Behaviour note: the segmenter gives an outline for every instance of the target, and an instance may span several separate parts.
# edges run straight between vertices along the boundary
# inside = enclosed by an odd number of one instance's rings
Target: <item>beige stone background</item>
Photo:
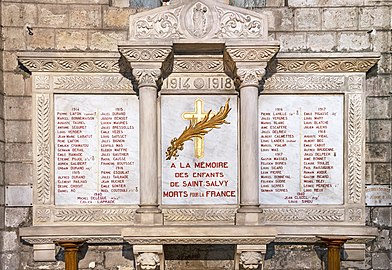
[[[0,0],[1,27],[0,32],[0,183],[0,270],[64,269],[62,261],[51,263],[34,263],[32,259],[32,247],[21,243],[18,236],[18,228],[31,225],[31,209],[22,207],[4,207],[4,187],[11,185],[27,185],[32,183],[31,81],[18,71],[16,57],[17,51],[117,51],[117,40],[127,40],[128,16],[152,6],[160,1],[96,0]],[[381,59],[377,67],[368,74],[367,85],[367,118],[366,184],[391,186],[391,69],[391,24],[392,0],[266,0],[266,7],[261,7],[263,1],[251,0],[237,0],[232,2],[270,15],[270,35],[281,43],[281,52],[381,52]],[[392,230],[391,207],[367,207],[367,225],[379,228],[379,234],[375,241],[367,247],[366,262],[342,262],[344,269],[374,269],[383,270],[392,269],[391,234]],[[230,259],[234,251],[232,246],[220,246],[218,251],[210,246],[200,246],[187,250],[177,247],[170,247],[166,250],[168,262],[167,269],[233,269],[233,263]],[[265,269],[284,270],[325,269],[325,249],[315,246],[280,246],[273,247],[274,255],[266,261]],[[80,269],[132,269],[131,247],[127,245],[109,245],[105,246],[89,246],[80,262]],[[33,35],[27,34],[26,25],[31,26]]]

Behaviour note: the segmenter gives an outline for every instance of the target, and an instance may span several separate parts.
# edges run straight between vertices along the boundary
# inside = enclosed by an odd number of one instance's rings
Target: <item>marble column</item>
[[[241,149],[240,154],[241,158],[240,177],[241,184],[240,203],[240,207],[237,214],[237,224],[258,224],[261,211],[259,207],[259,201],[258,154],[258,97],[259,93],[258,90],[259,82],[265,73],[265,67],[259,63],[245,64],[237,63],[237,75],[241,83],[239,87],[240,97],[240,124],[241,128],[240,135],[240,139]]]
[[[140,43],[134,42],[132,43],[119,45],[119,51],[127,61],[129,65],[124,67],[126,70],[131,69],[133,78],[135,89],[139,96],[139,139],[140,189],[140,202],[135,217],[135,223],[142,225],[163,225],[163,216],[159,207],[158,158],[158,129],[157,108],[158,88],[162,78],[168,76],[171,71],[172,64],[172,43],[168,42],[160,44]]]
[[[157,82],[161,74],[160,65],[155,65],[151,64],[147,67],[133,69],[133,75],[138,83],[139,91],[139,110],[140,142],[140,190],[140,204],[137,210],[136,223],[143,224],[162,224],[162,218],[161,211],[158,206],[158,152],[157,143],[158,139],[157,134],[157,91],[158,89]]]

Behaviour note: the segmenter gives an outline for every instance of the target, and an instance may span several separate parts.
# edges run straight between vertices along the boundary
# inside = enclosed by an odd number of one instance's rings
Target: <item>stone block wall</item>
[[[21,51],[117,51],[117,41],[127,39],[128,16],[153,4],[150,2],[121,0],[0,0],[1,37],[0,72],[0,114],[0,270],[39,269],[64,269],[60,252],[57,263],[33,263],[31,247],[21,243],[18,234],[18,227],[31,225],[31,209],[27,207],[4,207],[4,186],[32,185],[31,80],[17,69],[16,52]],[[387,0],[266,0],[266,7],[257,7],[263,1],[235,1],[235,3],[269,15],[271,37],[281,42],[281,52],[381,52],[381,60],[374,72],[370,72],[367,81],[367,90],[366,183],[369,184],[391,186],[391,100],[390,96],[392,75],[391,48],[391,30],[392,2]],[[379,233],[377,239],[367,247],[367,258],[365,262],[343,262],[344,269],[371,269],[384,270],[391,269],[391,244],[392,220],[390,207],[368,207],[367,221],[369,226],[378,227]],[[266,269],[313,269],[323,269],[325,265],[325,250],[316,246],[287,246],[273,246],[273,255],[266,262]],[[111,245],[101,247],[89,245],[80,261],[81,269],[115,269],[130,270],[132,263],[129,246]],[[187,266],[197,269],[198,265],[204,269],[232,269],[233,262],[229,259],[218,265],[206,255],[196,260],[182,253]],[[176,269],[176,257],[168,269]],[[173,247],[173,252],[180,251],[181,247]]]

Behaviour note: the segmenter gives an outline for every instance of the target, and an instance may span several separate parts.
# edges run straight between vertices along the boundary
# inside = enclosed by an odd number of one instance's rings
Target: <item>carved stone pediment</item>
[[[217,1],[207,0],[178,0],[170,5],[133,15],[130,16],[130,40],[140,39],[144,40],[153,39],[167,39],[174,40],[179,39],[202,40],[212,39],[217,40],[237,39],[256,40],[268,40],[268,30],[267,19],[265,15],[260,14],[240,8],[234,7]]]

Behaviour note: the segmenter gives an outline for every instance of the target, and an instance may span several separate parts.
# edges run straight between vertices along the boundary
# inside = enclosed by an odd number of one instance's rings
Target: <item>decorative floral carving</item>
[[[238,68],[237,72],[238,78],[241,84],[240,88],[241,87],[248,86],[258,86],[260,81],[261,80],[265,73],[265,69],[264,68],[260,68],[254,67],[256,68],[243,69],[245,68]]]
[[[348,193],[349,203],[359,203],[361,199],[362,187],[361,177],[362,173],[362,117],[362,99],[360,94],[349,96],[349,121],[348,134],[349,138],[348,143],[349,144],[348,148],[348,175],[349,173],[348,186],[349,190]]]
[[[348,79],[348,87],[350,91],[361,91],[363,86],[363,82],[362,77],[358,76],[350,76]]]
[[[293,76],[274,76],[267,79],[264,85],[264,89],[267,90],[275,89],[282,90],[340,90],[344,84],[344,76],[299,76],[301,77]]]
[[[20,59],[21,63],[32,72],[40,71],[55,72],[118,72],[119,68],[118,59],[101,60],[93,59],[88,60],[68,59],[55,59],[51,58],[49,59],[36,59],[32,60],[26,59]]]
[[[263,258],[261,252],[249,251],[244,251],[246,252],[242,252],[240,256],[240,266],[245,270],[254,270],[258,269],[262,270],[263,268]]]
[[[351,222],[356,222],[361,221],[362,217],[362,209],[348,209],[348,220]]]
[[[223,9],[219,7],[215,7],[218,14],[219,22],[219,30],[215,33],[215,37],[220,38],[248,38],[246,39],[255,38],[267,38],[263,29],[264,23],[261,18],[246,14],[243,14],[230,10]]]
[[[50,221],[51,213],[50,209],[37,209],[36,212],[36,221],[39,222],[46,222]]]
[[[345,60],[338,59],[332,60],[327,59],[307,60],[298,60],[294,59],[292,60],[282,59],[277,60],[276,71],[279,72],[365,72],[373,66],[377,61],[376,59],[364,60],[347,59]]]
[[[135,32],[135,37],[142,39],[157,39],[174,38],[178,38],[183,37],[183,33],[180,32],[179,27],[179,19],[181,11],[183,7],[179,7],[179,8],[169,11],[163,13],[159,13],[155,15],[145,17],[134,22]]]
[[[57,209],[55,212],[55,222],[98,222],[102,223],[107,222],[134,222],[135,209]]]
[[[54,89],[71,90],[129,90],[133,89],[131,81],[121,76],[80,76],[73,75],[69,76],[62,76],[54,77]]]
[[[36,162],[37,170],[37,199],[39,203],[45,204],[49,203],[50,197],[50,136],[49,113],[49,95],[38,95],[37,98],[37,112],[36,116],[37,126],[37,158]]]
[[[171,51],[171,48],[120,48],[120,53],[130,62],[144,62],[148,61],[150,62],[163,61],[167,58]]]
[[[159,254],[146,252],[147,253],[142,253],[137,256],[136,261],[137,267],[138,265],[141,270],[152,270],[157,269],[158,266],[159,268],[160,262]]]
[[[181,222],[186,221],[221,221],[234,222],[235,216],[235,209],[165,209],[164,212],[164,216],[166,221],[177,221]]]
[[[288,208],[284,209],[277,208],[279,209],[264,209],[263,211],[264,215],[264,219],[269,222],[278,221],[282,222],[299,221],[325,222],[329,222],[344,221],[344,209],[328,209],[316,208],[308,209]]]
[[[158,69],[133,69],[133,75],[139,87],[142,86],[150,86],[157,87],[157,81],[158,81],[161,74],[161,71]]]
[[[223,72],[223,61],[219,60],[176,60],[174,64],[173,72],[192,73],[199,72]]]
[[[49,80],[49,76],[36,76],[35,79],[35,88],[38,89],[49,89],[50,87]]]
[[[228,53],[234,61],[263,61],[261,60],[267,61],[273,57],[278,51],[278,48],[228,48],[226,49]]]

